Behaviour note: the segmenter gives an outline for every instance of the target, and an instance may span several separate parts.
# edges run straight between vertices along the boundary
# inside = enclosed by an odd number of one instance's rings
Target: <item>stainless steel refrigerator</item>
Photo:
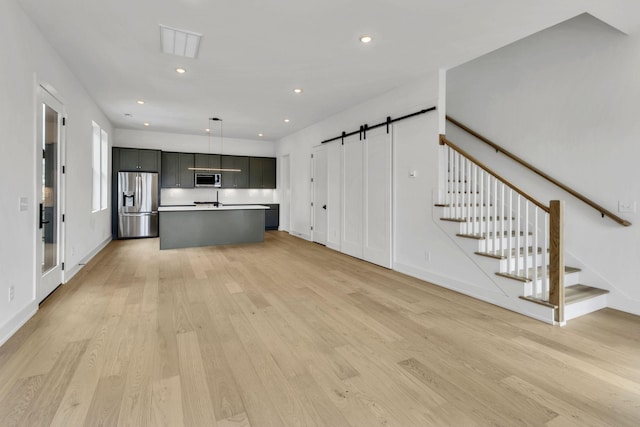
[[[118,172],[118,238],[158,237],[158,173],[132,172]]]

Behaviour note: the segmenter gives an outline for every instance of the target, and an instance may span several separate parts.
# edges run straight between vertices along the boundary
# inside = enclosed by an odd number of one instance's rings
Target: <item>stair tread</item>
[[[518,298],[528,301],[541,305],[551,308],[557,309],[559,307],[556,305],[552,304],[547,301],[533,297],[529,296],[521,296]]]
[[[496,272],[495,274],[499,276],[515,280],[522,282],[531,282],[533,275],[533,269],[529,269],[526,275],[517,275],[512,273]],[[569,274],[578,272],[582,271],[580,269],[575,267],[565,266],[565,274]],[[541,277],[541,266],[538,269],[538,277]],[[548,270],[547,275],[548,277]]]
[[[457,233],[456,236],[466,238],[470,238],[480,240],[482,240],[493,237],[494,233],[490,231],[490,233],[477,234]],[[509,235],[508,231],[506,231],[501,235],[504,237],[508,237]],[[516,232],[512,230],[511,236],[514,237],[516,236]],[[524,232],[519,232],[520,236],[524,236]],[[532,234],[534,233],[530,232],[528,234],[529,236],[534,235]]]
[[[433,206],[440,207],[474,207],[472,206],[481,207],[479,206],[486,207],[493,207],[493,205],[482,204],[476,203],[478,204],[463,204],[457,203],[459,204],[436,204]]]
[[[455,222],[466,223],[467,222],[471,224],[474,220],[479,221],[483,221],[483,222],[487,220],[486,217],[465,218],[443,217],[441,217],[440,220],[445,221],[450,221]],[[502,218],[498,218],[498,220],[502,219],[506,221],[510,220],[507,216]],[[489,217],[489,221],[494,221],[494,217]],[[511,218],[511,220],[515,220],[515,218]]]
[[[475,254],[492,258],[499,259],[507,259],[507,256],[498,254],[495,254],[491,252],[476,251]],[[541,255],[542,251],[542,247],[538,247],[536,253]],[[534,252],[533,247],[529,247],[528,249],[528,253],[531,254]],[[516,250],[514,247],[511,252],[512,256],[516,256]],[[519,251],[520,255],[524,255],[524,251],[521,247]],[[546,251],[549,252],[549,250]]]
[[[565,305],[567,305],[575,303],[609,293],[608,290],[598,288],[586,285],[576,284],[565,288]]]

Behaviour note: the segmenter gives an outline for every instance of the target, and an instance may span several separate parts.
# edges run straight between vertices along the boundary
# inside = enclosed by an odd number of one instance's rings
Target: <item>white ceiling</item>
[[[437,69],[454,66],[584,12],[588,12],[625,32],[635,32],[640,26],[640,2],[635,0],[348,0],[17,0],[39,29],[58,51],[116,127],[202,135],[209,116],[224,118],[224,136],[255,139],[260,131],[267,140],[276,140],[347,108]],[[187,59],[161,53],[158,24],[203,33],[198,59]],[[368,46],[357,41],[361,34],[371,34],[375,40]],[[188,72],[180,76],[174,70],[180,65]],[[304,94],[293,94],[294,87],[303,87]],[[141,106],[135,103],[139,98],[147,102]],[[143,122],[152,123],[148,129]]]

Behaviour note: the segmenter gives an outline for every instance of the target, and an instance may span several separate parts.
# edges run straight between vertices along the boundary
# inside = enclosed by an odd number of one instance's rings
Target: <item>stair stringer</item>
[[[554,308],[548,307],[521,299],[520,296],[526,295],[526,284],[495,275],[500,269],[500,260],[489,258],[475,254],[478,249],[478,240],[455,236],[461,231],[459,223],[440,220],[444,216],[445,208],[436,206],[432,210],[432,220],[462,252],[465,256],[483,272],[486,276],[506,297],[490,301],[486,297],[476,296],[472,292],[456,289],[458,291],[535,319],[551,324],[555,324],[554,317]]]

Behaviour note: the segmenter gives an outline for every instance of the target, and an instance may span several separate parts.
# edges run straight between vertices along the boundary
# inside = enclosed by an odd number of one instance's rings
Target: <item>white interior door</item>
[[[341,248],[342,252],[359,258],[363,258],[363,220],[364,216],[363,207],[364,202],[363,191],[364,187],[363,180],[363,142],[355,136],[344,139],[344,145],[342,145],[342,155],[343,159],[342,164],[342,231]]]
[[[317,243],[327,245],[327,228],[328,180],[327,147],[319,146],[312,151],[312,222],[312,240]]]
[[[61,241],[62,235],[62,181],[61,164],[64,140],[63,123],[63,105],[47,91],[40,87],[38,94],[37,119],[36,162],[36,222],[36,262],[37,276],[36,295],[39,303],[63,282],[62,271],[63,255]]]
[[[364,206],[363,210],[364,216],[363,259],[391,269],[391,252],[392,244],[391,240],[392,186],[392,145],[391,134],[386,132],[386,127],[381,127],[368,132],[364,144]]]

